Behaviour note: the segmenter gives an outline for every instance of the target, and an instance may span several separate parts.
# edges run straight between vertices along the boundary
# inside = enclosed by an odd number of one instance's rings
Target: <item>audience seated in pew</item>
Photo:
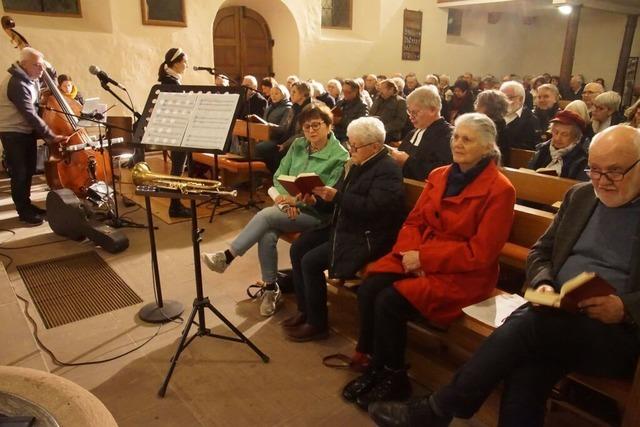
[[[379,83],[379,92],[369,112],[370,116],[375,116],[379,118],[385,126],[386,134],[386,138],[385,142],[398,141],[402,139],[402,132],[407,121],[407,104],[405,99],[398,94],[398,89],[395,83],[391,80],[387,79]]]
[[[290,100],[290,95],[285,85],[277,84],[270,89],[270,94],[269,98],[271,102],[269,106],[266,108],[263,119],[270,124],[278,127],[282,126],[286,126],[289,112],[292,108],[292,104]]]
[[[347,79],[342,85],[343,95],[343,99],[337,103],[334,111],[338,110],[334,116],[334,131],[337,139],[342,142],[346,142],[346,130],[349,124],[354,120],[360,117],[368,115],[368,107],[362,99],[360,86],[356,81]]]
[[[504,381],[499,418],[499,426],[542,426],[544,422],[545,404],[553,386],[567,373],[576,372],[605,377],[622,378],[633,375],[640,352],[640,337],[638,327],[640,320],[640,180],[640,131],[631,127],[619,125],[607,129],[595,136],[589,154],[591,182],[578,184],[569,191],[552,225],[534,246],[528,257],[527,276],[530,286],[540,292],[559,291],[565,281],[584,271],[596,272],[616,289],[615,294],[587,299],[580,303],[581,312],[575,315],[560,309],[537,307],[527,304],[518,309],[487,339],[473,356],[456,374],[451,382],[429,396],[406,403],[379,402],[370,406],[370,414],[379,426],[447,426],[453,417],[470,418],[499,383]]]
[[[343,98],[342,93],[342,85],[340,81],[336,79],[330,79],[327,83],[326,87],[328,92],[336,102],[336,103],[342,99]]]
[[[450,123],[454,121],[460,115],[474,111],[474,97],[470,83],[466,80],[458,79],[454,84],[452,88],[453,95],[443,110],[445,119]]]
[[[311,81],[310,84],[313,90],[313,94],[312,98],[316,100],[325,104],[331,109],[336,106],[336,100],[326,91],[324,87],[320,82],[316,81]]]
[[[397,149],[390,148],[390,154],[402,168],[404,177],[423,181],[434,168],[449,164],[452,160],[450,142],[452,130],[450,125],[440,116],[441,100],[437,90],[434,86],[423,86],[413,91],[407,98],[407,109],[409,118],[415,129],[404,138]]]
[[[299,122],[298,117],[303,108],[311,102],[310,97],[310,93],[311,89],[308,83],[299,81],[292,83],[291,96],[292,108],[288,110],[285,116],[278,126],[273,126],[270,133],[271,139],[268,141],[263,141],[257,144],[255,150],[256,157],[263,159],[269,170],[274,174],[277,169],[281,158],[286,154],[288,147],[300,134]]]
[[[529,164],[529,168],[540,172],[552,169],[557,176],[584,181],[588,179],[584,170],[587,164],[587,154],[581,144],[582,134],[585,124],[581,117],[569,110],[562,110],[552,119],[550,125],[552,140],[539,144],[534,156]]]
[[[594,108],[594,101],[596,97],[604,92],[604,87],[600,83],[594,82],[586,84],[582,94],[582,99],[588,107],[590,114]]]
[[[246,92],[246,100],[242,100],[239,117],[244,119],[249,115],[253,114],[257,116],[262,117],[267,106],[267,101],[258,89],[258,83],[256,78],[252,75],[248,75],[243,78],[242,85],[248,88]]]
[[[556,114],[559,110],[559,92],[557,87],[551,84],[541,84],[536,91],[536,106],[533,111],[533,114],[536,120],[536,127],[537,143],[549,141],[551,136],[549,133],[549,125],[550,121]]]
[[[581,100],[574,100],[565,106],[564,110],[571,111],[575,113],[583,119],[585,126],[581,142],[582,147],[587,151],[591,140],[594,135],[593,130],[591,126],[591,116],[589,112],[588,108],[585,102]]]
[[[505,132],[504,136],[506,141],[505,145],[511,148],[519,148],[529,150],[534,150],[538,142],[536,138],[536,121],[531,110],[524,105],[525,95],[525,91],[524,87],[521,83],[514,81],[507,81],[501,85],[500,89],[506,96],[509,104],[507,109],[507,113],[504,118],[506,123]],[[503,158],[503,164],[508,164],[506,163]]]
[[[299,120],[305,136],[295,140],[280,164],[274,176],[274,187],[268,191],[274,199],[275,205],[261,210],[251,220],[234,240],[226,251],[202,254],[205,264],[213,271],[223,273],[236,256],[241,256],[254,245],[258,243],[258,253],[264,290],[260,307],[261,316],[270,316],[275,313],[281,294],[276,280],[278,268],[276,244],[281,233],[298,232],[327,224],[330,218],[313,207],[288,194],[276,178],[281,175],[289,175],[296,176],[301,173],[312,172],[318,174],[324,183],[329,186],[334,186],[341,175],[344,163],[348,160],[348,154],[335,137],[331,129],[332,118],[330,110],[323,104],[311,103],[299,114]]]
[[[621,102],[621,98],[619,94],[613,91],[607,91],[595,97],[593,104],[592,117],[592,122],[591,124],[594,134],[614,125],[619,124],[625,121],[624,115],[619,112]]]
[[[402,171],[384,148],[385,132],[383,123],[375,117],[363,117],[352,122],[347,129],[351,158],[345,167],[343,175],[335,187],[328,186],[315,188],[313,194],[304,200],[319,211],[333,212],[331,225],[306,231],[292,243],[290,252],[295,290],[298,306],[297,313],[283,322],[286,336],[293,341],[306,341],[326,337],[328,332],[327,292],[324,271],[328,269],[329,278],[348,279],[356,277],[356,273],[367,264],[388,252],[406,215],[404,199]]]
[[[360,319],[360,334],[356,350],[372,357],[371,366],[363,375],[348,383],[343,390],[343,397],[365,409],[374,401],[409,398],[411,390],[404,359],[408,321],[422,316],[431,321],[445,326],[460,316],[462,307],[481,301],[490,295],[494,289],[498,278],[498,257],[509,236],[515,200],[515,189],[498,169],[500,153],[495,141],[496,133],[495,124],[486,116],[475,112],[458,117],[451,142],[454,164],[437,169],[432,172],[416,205],[404,223],[391,252],[367,268],[367,277],[358,289],[358,300]]]
[[[476,98],[474,105],[475,111],[487,115],[493,121],[497,131],[497,136],[496,141],[501,153],[501,160],[502,164],[509,164],[510,158],[510,148],[507,144],[507,140],[505,134],[506,123],[504,117],[507,113],[508,107],[508,101],[506,96],[498,90],[489,89],[481,91]]]

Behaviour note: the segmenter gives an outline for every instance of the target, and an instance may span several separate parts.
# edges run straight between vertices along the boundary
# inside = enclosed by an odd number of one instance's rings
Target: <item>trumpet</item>
[[[146,162],[138,162],[132,170],[132,181],[137,186],[145,185],[155,187],[162,190],[179,191],[185,195],[205,194],[210,195],[237,197],[237,190],[229,191],[220,190],[221,182],[216,180],[199,179],[187,177],[180,177],[169,175],[153,173]]]

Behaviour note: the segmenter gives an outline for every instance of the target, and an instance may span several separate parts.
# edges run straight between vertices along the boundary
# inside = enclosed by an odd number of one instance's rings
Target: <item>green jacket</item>
[[[298,138],[294,141],[283,159],[274,175],[274,185],[280,194],[285,195],[289,194],[277,180],[277,176],[286,175],[296,176],[301,173],[307,173],[312,172],[318,174],[326,186],[335,186],[342,173],[344,165],[349,158],[349,155],[347,151],[336,138],[332,132],[329,137],[327,144],[323,149],[315,153],[310,153],[309,148],[309,144],[304,137]],[[320,217],[322,216],[314,209],[305,205],[300,207],[308,213]]]

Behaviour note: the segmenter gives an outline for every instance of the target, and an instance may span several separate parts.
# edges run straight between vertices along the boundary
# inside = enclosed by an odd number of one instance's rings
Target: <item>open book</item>
[[[259,123],[267,125],[269,125],[269,122],[268,122],[259,116],[254,114],[251,114],[246,117],[246,120],[250,122]]]
[[[546,306],[561,308],[574,313],[579,311],[578,304],[582,301],[589,298],[601,296],[606,296],[617,293],[615,288],[610,284],[595,273],[589,272],[584,272],[567,281],[562,285],[560,293],[550,292],[539,292],[531,288],[526,291],[524,297],[530,302]]]
[[[290,195],[295,196],[299,194],[311,194],[313,188],[325,186],[324,184],[319,176],[314,173],[302,173],[297,176],[281,175],[277,177],[278,181],[287,191]]]
[[[538,168],[540,169],[536,169],[535,172],[540,174],[552,176],[558,176],[556,169],[552,168]]]

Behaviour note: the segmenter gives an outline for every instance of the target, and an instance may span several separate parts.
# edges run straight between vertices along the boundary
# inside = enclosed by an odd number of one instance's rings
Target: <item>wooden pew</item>
[[[249,162],[247,158],[233,154],[218,155],[218,170],[221,176],[222,182],[226,185],[232,187],[249,179]],[[268,140],[269,136],[270,126],[259,123],[248,122],[244,120],[237,119],[234,124],[233,135],[239,137],[250,137],[249,141],[252,157],[255,150],[255,146],[258,142]],[[215,155],[208,153],[193,153],[192,157],[195,162],[206,165],[211,169],[213,176],[215,165]],[[264,162],[255,160],[251,160],[252,173],[261,172],[267,173],[269,172]]]
[[[543,205],[551,206],[562,201],[564,196],[568,189],[580,182],[575,180],[539,174],[527,169],[517,169],[504,167],[501,171],[511,182],[516,189],[516,194],[518,199]]]
[[[508,167],[517,169],[522,168],[526,168],[529,162],[533,158],[535,151],[516,148],[510,148],[510,159]]]

